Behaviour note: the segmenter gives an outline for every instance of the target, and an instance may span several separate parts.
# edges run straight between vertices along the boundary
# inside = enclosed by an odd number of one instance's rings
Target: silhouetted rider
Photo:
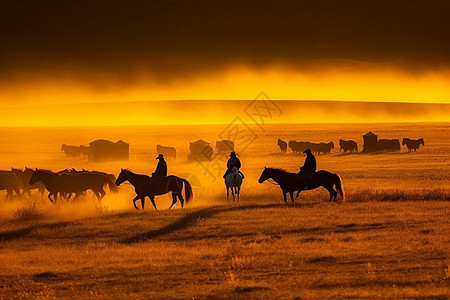
[[[223,176],[224,180],[228,174],[232,172],[233,167],[237,167],[239,170],[241,167],[241,163],[239,159],[240,158],[237,158],[236,154],[233,150],[230,154],[230,158],[227,163],[227,170]],[[243,179],[244,177],[243,172],[239,171],[239,175],[240,173]]]
[[[315,172],[316,170],[317,165],[316,160],[310,149],[306,149],[303,153],[306,153],[306,157],[304,165],[300,167],[300,171],[297,173],[299,177],[300,180],[304,180],[305,184],[305,189],[309,188],[308,187],[308,181]]]
[[[164,159],[163,154],[159,154],[157,158],[159,161],[156,168],[155,172],[152,173],[152,182],[157,185],[160,185],[165,177],[167,176],[167,165]]]

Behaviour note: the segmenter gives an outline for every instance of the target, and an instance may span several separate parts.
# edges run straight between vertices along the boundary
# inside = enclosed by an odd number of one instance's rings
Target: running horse
[[[159,195],[163,195],[171,192],[173,201],[169,209],[171,209],[177,204],[177,196],[182,205],[180,206],[184,207],[184,200],[182,196],[183,184],[185,188],[186,205],[192,200],[193,196],[192,188],[189,182],[185,179],[172,175],[166,176],[163,180],[161,186],[156,186],[152,181],[150,176],[140,174],[136,174],[127,169],[122,169],[115,183],[118,186],[127,180],[135,188],[136,196],[133,200],[133,204],[136,209],[140,209],[136,206],[136,201],[140,199],[142,208],[144,211],[145,199],[148,196],[156,210],[155,196]]]
[[[234,201],[236,201],[235,194],[237,198],[237,201],[239,201],[240,195],[241,186],[243,181],[243,178],[239,171],[237,167],[233,167],[231,172],[227,175],[225,179],[225,183],[227,190],[227,199],[228,201],[229,194],[229,190],[231,189],[233,200]]]
[[[267,180],[271,179],[277,183],[282,190],[285,204],[287,200],[286,194],[289,193],[291,198],[292,203],[294,203],[294,198],[293,193],[297,191],[297,198],[301,191],[305,189],[305,184],[304,180],[299,180],[297,173],[291,173],[280,169],[270,168],[264,168],[264,169],[258,181],[260,184]],[[320,187],[324,187],[330,193],[330,197],[329,201],[333,201],[337,202],[336,197],[339,192],[341,199],[344,203],[345,198],[341,179],[339,175],[323,170],[321,170],[314,173],[308,181],[308,186],[307,190],[311,190]],[[332,187],[336,186],[337,191]]]
[[[90,190],[93,192],[99,201],[107,194],[103,188],[106,184],[114,194],[118,189],[114,184],[113,180],[109,177],[104,176],[100,174],[90,173],[81,173],[72,175],[68,174],[60,174],[45,170],[36,169],[33,173],[28,183],[32,185],[39,181],[44,182],[45,188],[49,191],[48,198],[53,204],[57,204],[58,193],[61,195],[75,193],[75,199],[79,197],[85,191]]]

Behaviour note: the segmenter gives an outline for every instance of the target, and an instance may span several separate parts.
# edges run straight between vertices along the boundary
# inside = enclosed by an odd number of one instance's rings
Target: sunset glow
[[[167,115],[159,115],[160,119],[145,117],[148,108],[142,110],[136,107],[136,102],[171,100],[252,100],[263,90],[272,100],[316,100],[339,101],[420,103],[450,103],[450,87],[448,83],[449,71],[412,74],[396,69],[368,69],[367,65],[358,71],[353,65],[352,69],[340,68],[301,71],[278,67],[258,70],[241,67],[233,67],[221,72],[174,79],[169,82],[160,82],[147,75],[137,75],[129,82],[109,80],[107,84],[92,83],[88,84],[75,76],[56,78],[44,78],[40,80],[24,79],[21,83],[11,84],[2,89],[0,93],[0,106],[9,112],[1,121],[2,125],[16,126],[29,125],[37,126],[74,125],[132,125],[212,123],[225,123],[229,120],[215,113],[209,104],[187,116],[174,111],[171,118]],[[322,122],[320,118],[304,119],[305,122]],[[347,121],[365,121],[352,118],[350,111]],[[395,121],[386,116],[378,121]],[[449,118],[445,115],[435,121],[447,120]],[[50,116],[42,119],[41,114]],[[124,105],[129,113],[124,111]],[[101,103],[115,103],[108,105]],[[126,116],[120,119],[121,114]]]

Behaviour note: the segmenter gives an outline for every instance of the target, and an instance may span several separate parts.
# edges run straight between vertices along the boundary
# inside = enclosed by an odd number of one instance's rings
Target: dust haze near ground
[[[448,297],[449,263],[448,217],[450,194],[449,123],[398,123],[390,124],[267,124],[260,126],[249,124],[246,138],[236,143],[236,150],[243,163],[244,181],[240,203],[227,202],[222,176],[225,170],[187,160],[189,143],[200,138],[212,142],[227,137],[229,125],[139,126],[120,127],[0,128],[2,143],[0,169],[35,167],[57,170],[71,168],[103,171],[117,175],[123,167],[138,173],[150,174],[156,167],[156,144],[177,147],[177,160],[167,160],[169,173],[187,178],[194,187],[194,201],[184,209],[165,210],[170,206],[169,195],[155,197],[159,211],[155,211],[148,203],[144,212],[132,208],[133,191],[130,185],[121,185],[119,194],[107,194],[100,204],[89,192],[87,199],[68,203],[63,199],[55,206],[35,194],[22,200],[4,200],[5,192],[0,191],[0,259],[5,262],[1,272],[0,298],[60,297],[105,298],[129,296],[149,298],[294,298],[298,296],[309,298],[355,297],[360,298],[431,297]],[[318,168],[338,173],[342,178],[347,198],[346,203],[328,203],[328,193],[323,190],[302,192],[295,204],[284,205],[279,187],[266,182],[260,185],[257,180],[264,167],[277,167],[296,173],[306,157],[290,153],[280,154],[276,143],[278,139],[323,142],[334,141],[336,147],[330,155],[317,155]],[[120,139],[130,143],[130,161],[95,163],[83,158],[66,158],[60,144],[85,145],[98,137],[116,141]],[[425,146],[410,154],[404,145],[400,152],[368,154],[344,154],[338,151],[338,139],[354,139],[362,151],[362,135],[372,130],[382,138],[424,138]],[[212,161],[225,166],[225,158],[216,158]]]

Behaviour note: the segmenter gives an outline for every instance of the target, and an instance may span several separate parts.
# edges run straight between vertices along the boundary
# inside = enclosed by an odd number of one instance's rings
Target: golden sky
[[[65,120],[55,116],[64,115],[83,116],[91,113],[84,109],[83,103],[92,103],[98,120],[66,121],[71,124],[109,124],[121,114],[109,111],[107,115],[99,103],[131,103],[150,101],[197,100],[251,100],[263,90],[271,99],[420,103],[450,103],[450,29],[448,23],[450,16],[450,1],[414,1],[405,6],[401,2],[322,1],[318,3],[303,0],[277,2],[265,0],[256,3],[249,1],[131,1],[126,5],[104,0],[96,0],[87,2],[69,1],[58,4],[26,0],[19,2],[7,2],[0,13],[0,32],[2,39],[0,50],[0,109],[7,111],[0,124],[11,126],[24,124],[17,116],[23,116],[31,126],[52,125]],[[203,113],[192,111],[193,118],[186,118],[184,122],[205,122]],[[130,120],[130,124],[155,124],[152,120]],[[219,115],[211,117],[211,109],[207,120],[221,119]],[[54,118],[40,117],[52,113]],[[378,121],[395,120],[389,117]],[[170,117],[162,116],[170,124]]]

